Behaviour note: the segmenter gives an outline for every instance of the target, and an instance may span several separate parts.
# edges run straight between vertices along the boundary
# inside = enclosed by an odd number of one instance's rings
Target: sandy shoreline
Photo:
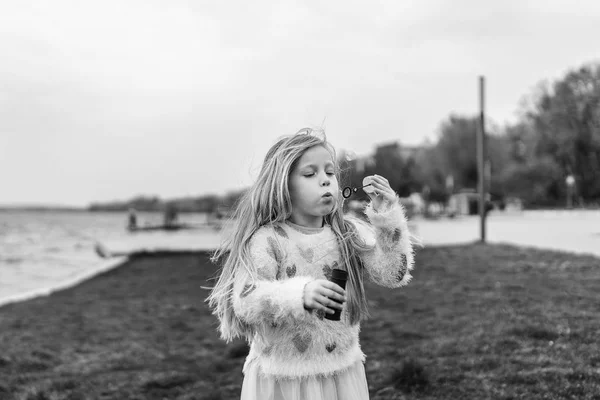
[[[508,243],[520,246],[531,246],[541,249],[566,251],[581,254],[594,254],[600,257],[600,211],[575,211],[493,213],[488,220],[487,240],[491,243]],[[71,267],[64,276],[57,274],[55,278],[44,281],[38,281],[36,269],[28,272],[24,270],[21,276],[5,276],[4,286],[0,292],[0,305],[47,295],[55,291],[71,287],[117,266],[126,260],[126,258],[104,260],[98,259],[97,265],[87,266],[80,270]],[[205,251],[216,248],[220,244],[221,237],[213,231],[201,233],[197,232],[185,232],[174,235],[157,232],[141,235],[131,235],[115,238],[106,238],[101,242],[112,251],[122,251],[127,252],[145,249],[150,251],[162,249],[173,252],[188,251]],[[417,218],[411,222],[411,230],[421,238],[426,246],[455,245],[464,245],[479,240],[479,221],[477,217],[462,217],[452,220],[428,220]],[[90,255],[94,255],[90,248]]]
[[[101,263],[101,266],[89,272],[77,276],[71,279],[62,282],[58,284],[53,284],[49,287],[45,287],[16,294],[0,297],[0,307],[7,304],[23,301],[38,297],[47,296],[54,292],[70,288],[107,271],[120,266],[127,261],[127,257],[119,257],[114,259],[108,260]]]

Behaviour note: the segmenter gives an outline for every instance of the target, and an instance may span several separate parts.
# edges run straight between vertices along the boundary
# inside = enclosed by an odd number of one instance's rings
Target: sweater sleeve
[[[412,277],[410,272],[413,268],[414,260],[413,246],[404,209],[401,203],[397,201],[383,212],[376,212],[373,208],[371,202],[365,209],[370,225],[357,219],[352,221],[356,227],[358,233],[371,249],[361,253],[361,257],[368,276],[373,282],[382,286],[393,288],[401,287],[409,283]]]
[[[233,302],[234,312],[243,320],[250,325],[263,324],[268,324],[272,325],[291,320],[300,320],[310,314],[304,308],[303,294],[305,285],[315,278],[308,276],[295,276],[291,278],[287,278],[286,274],[280,274],[285,256],[280,242],[282,239],[273,234],[273,229],[262,228],[251,238],[250,247],[251,268],[256,271],[256,276],[253,280],[245,267],[240,265],[236,273],[233,294]]]

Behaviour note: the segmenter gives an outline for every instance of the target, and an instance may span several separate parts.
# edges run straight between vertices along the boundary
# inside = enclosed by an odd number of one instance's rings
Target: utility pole
[[[570,174],[566,177],[567,195],[567,209],[572,209],[573,207],[573,202],[574,190],[575,180],[572,174]]]
[[[485,169],[485,147],[486,143],[485,136],[485,76],[479,76],[479,91],[480,113],[480,118],[477,139],[478,180],[479,202],[480,228],[480,241],[485,244],[486,240],[486,200]]]

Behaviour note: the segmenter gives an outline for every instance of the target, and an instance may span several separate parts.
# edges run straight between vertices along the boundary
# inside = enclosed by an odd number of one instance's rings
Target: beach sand
[[[537,398],[551,392],[550,399],[587,398],[600,392],[597,334],[599,327],[597,294],[600,289],[600,258],[502,245],[471,244],[462,246],[435,247],[419,250],[413,283],[399,291],[366,284],[372,317],[362,325],[361,344],[367,356],[366,368],[372,399]],[[210,263],[207,252],[135,256],[124,264],[76,286],[46,296],[0,307],[0,399],[72,399],[239,399],[242,379],[241,369],[248,348],[242,340],[228,344],[218,339],[216,322],[204,301],[209,292],[199,286],[210,286],[217,267]]]

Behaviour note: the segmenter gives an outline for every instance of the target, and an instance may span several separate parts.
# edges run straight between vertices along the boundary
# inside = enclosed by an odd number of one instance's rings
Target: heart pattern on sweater
[[[325,316],[326,312],[324,310],[320,309],[319,309],[315,311],[315,315],[319,320],[323,320]]]
[[[312,339],[312,337],[310,333],[305,333],[303,334],[299,334],[295,335],[292,341],[294,345],[300,353],[303,353],[307,350]]]
[[[269,270],[265,267],[260,267],[258,268],[257,269],[257,275],[262,279],[268,280],[272,280],[272,277]]]
[[[273,228],[276,234],[286,239],[289,239],[288,235],[282,227],[278,225],[275,225]]]
[[[275,321],[275,308],[273,305],[272,301],[268,298],[263,298],[260,303],[260,312],[265,320]]]
[[[377,233],[377,237],[380,245],[382,249],[386,252],[391,251],[399,242],[401,238],[401,230],[397,228],[381,228]]]
[[[254,291],[256,289],[256,285],[255,284],[249,285],[251,284],[246,284],[243,289],[240,295],[241,298],[244,298]]]
[[[297,269],[295,264],[290,267],[287,267],[286,270],[287,276],[290,278],[294,277],[296,274]]]
[[[399,269],[397,277],[398,281],[401,281],[404,277],[407,271],[408,262],[406,254],[401,254],[401,261],[400,259],[401,264]]]
[[[278,263],[279,263],[283,260],[283,256],[280,248],[276,241],[273,237],[268,237],[267,240],[269,247],[267,248],[267,252],[272,259]]]
[[[339,267],[338,261],[334,261],[330,267],[328,264],[325,264],[322,269],[324,275],[326,279],[331,280],[332,274],[333,269],[338,269]]]
[[[398,228],[397,228],[393,231],[392,238],[392,242],[397,243],[400,241],[401,235],[402,234],[400,229]]]
[[[307,262],[311,263],[313,262],[314,254],[314,250],[311,248],[309,248],[305,250],[298,246],[298,249],[300,254]]]
[[[267,346],[263,349],[263,354],[267,356],[270,356],[272,353],[273,349],[273,345],[271,344]]]
[[[323,266],[322,270],[324,275],[326,279],[330,280],[332,276],[332,268],[328,265],[327,264]]]
[[[330,353],[337,347],[336,343],[334,343],[326,345],[326,350]]]

